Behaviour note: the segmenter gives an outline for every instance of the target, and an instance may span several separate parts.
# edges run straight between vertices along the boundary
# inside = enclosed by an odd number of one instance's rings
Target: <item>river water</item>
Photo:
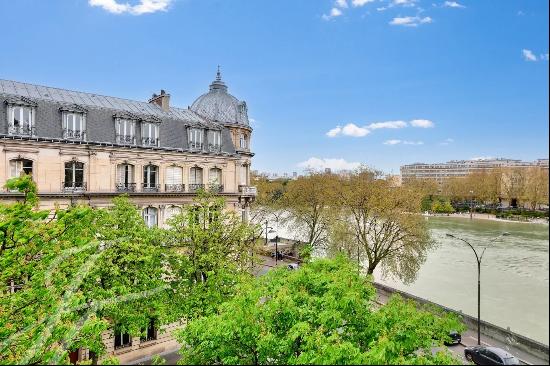
[[[482,248],[489,244],[490,240],[505,231],[510,234],[491,244],[483,257],[481,272],[481,315],[482,319],[533,339],[549,345],[549,228],[547,224],[520,223],[455,217],[426,217],[432,238],[436,241],[437,247],[428,253],[426,262],[422,266],[414,283],[406,286],[397,280],[382,278],[380,270],[375,271],[376,281],[465,313],[477,318],[477,263],[473,251],[463,242],[445,236],[446,232],[469,241],[475,248]],[[284,238],[304,240],[301,234],[273,222],[278,229],[279,235]]]
[[[548,345],[549,339],[549,231],[548,224],[534,224],[451,217],[427,217],[432,238],[438,243],[437,248],[431,251],[415,282],[407,286],[396,280],[381,278],[381,271],[375,271],[376,280],[390,286],[477,317],[477,263],[473,251],[465,243],[445,236],[447,232],[468,241],[477,249],[488,245],[491,239],[503,232],[509,232],[509,236],[504,237],[490,245],[482,259],[481,278],[481,319],[511,330]]]

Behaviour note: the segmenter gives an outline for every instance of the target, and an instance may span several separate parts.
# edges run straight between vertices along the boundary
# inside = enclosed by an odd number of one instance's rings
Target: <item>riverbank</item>
[[[540,224],[544,224],[548,225],[548,220],[541,218],[531,218],[526,221],[512,220],[511,219],[497,218],[494,214],[480,213],[473,213],[472,216],[473,219],[489,220],[494,221],[514,223]],[[442,214],[428,213],[424,213],[423,216],[428,217],[438,217],[461,218],[470,218],[470,213],[462,213]]]

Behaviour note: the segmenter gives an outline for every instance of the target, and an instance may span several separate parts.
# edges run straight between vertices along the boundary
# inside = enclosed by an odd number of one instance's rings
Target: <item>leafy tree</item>
[[[177,336],[183,346],[180,351],[182,358],[180,364],[416,364],[454,364],[458,362],[446,350],[432,355],[431,348],[435,345],[441,345],[451,329],[463,330],[457,318],[448,314],[439,317],[428,311],[417,308],[414,303],[392,298],[388,304],[378,308],[374,303],[375,290],[366,278],[359,276],[353,265],[341,256],[333,260],[316,260],[292,272],[282,268],[242,284],[236,296],[222,305],[217,313],[191,321]]]
[[[431,211],[438,213],[444,213],[449,214],[454,212],[455,211],[451,204],[449,200],[443,199],[445,200],[437,199],[433,202]]]
[[[549,189],[549,179],[548,170],[538,167],[534,167],[528,169],[526,176],[525,199],[529,204],[531,210],[536,210],[539,204],[545,203],[546,204],[548,203]]]

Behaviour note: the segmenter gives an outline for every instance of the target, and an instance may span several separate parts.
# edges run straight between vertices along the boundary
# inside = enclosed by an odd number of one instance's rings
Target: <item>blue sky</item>
[[[247,102],[254,129],[252,146],[256,154],[252,167],[261,171],[282,172],[300,171],[306,162],[316,167],[349,168],[361,163],[389,172],[398,173],[400,165],[415,162],[436,162],[477,157],[505,157],[529,160],[548,157],[549,142],[548,85],[548,1],[525,1],[321,0],[68,0],[64,1],[0,0],[0,12],[5,36],[0,59],[0,78],[140,100],[145,100],[162,88],[172,94],[172,104],[185,107],[206,90],[213,79],[218,63],[231,93]]]

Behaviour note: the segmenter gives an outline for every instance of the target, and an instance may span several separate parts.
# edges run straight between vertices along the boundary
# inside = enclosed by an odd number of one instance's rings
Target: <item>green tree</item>
[[[459,362],[446,351],[432,354],[431,347],[442,344],[450,329],[464,329],[456,317],[446,314],[439,317],[428,311],[417,308],[414,303],[395,298],[386,305],[379,308],[374,305],[375,290],[366,278],[359,276],[353,265],[341,256],[333,260],[316,260],[294,271],[283,269],[274,270],[264,276],[241,284],[236,296],[222,305],[217,313],[192,321],[177,336],[182,345],[180,364],[410,364],[454,364]]]

